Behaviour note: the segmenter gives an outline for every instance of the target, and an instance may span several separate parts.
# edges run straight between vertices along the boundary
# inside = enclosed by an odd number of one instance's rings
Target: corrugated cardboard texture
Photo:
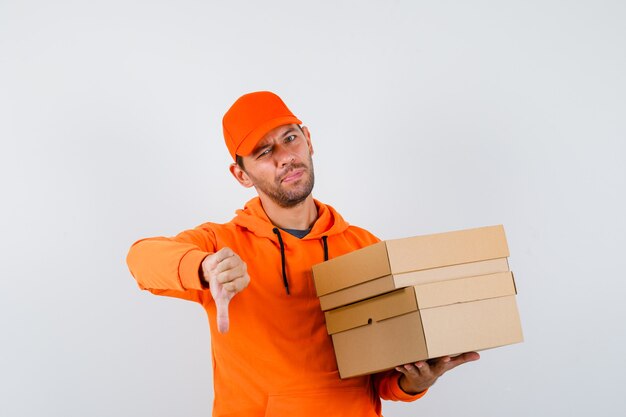
[[[429,358],[451,355],[522,342],[523,340],[521,325],[516,304],[515,295],[457,304],[420,310]]]
[[[319,297],[321,308],[324,312],[341,306],[359,301],[389,292],[399,288],[395,286],[394,278],[391,274],[386,276],[369,281],[347,288],[324,295]]]
[[[400,274],[384,276],[327,294],[319,297],[322,310],[325,311],[342,306],[353,303],[401,288],[426,283],[473,276],[484,275],[501,272],[505,272],[509,270],[507,258],[500,258],[463,264],[410,272]]]
[[[313,266],[314,281],[315,283],[317,294],[319,296],[372,279],[384,276],[390,274],[389,263],[387,257],[386,247],[384,242],[380,242],[375,244],[350,253]]]
[[[345,378],[377,372],[390,369],[400,364],[409,363],[427,358],[426,348],[421,326],[421,322],[419,312],[415,312],[403,315],[384,321],[356,328],[350,331],[333,334],[332,338],[337,359],[339,371],[341,378]]]
[[[419,285],[414,287],[415,295],[419,309],[423,309],[459,303],[464,303],[472,301],[506,296],[509,295],[515,295],[515,287],[511,271],[501,273],[471,277]]]
[[[507,258],[494,259],[467,263],[424,270],[419,271],[415,271],[394,275],[394,282],[398,288],[423,284],[428,283],[473,276],[486,275],[496,273],[509,271],[509,267]]]
[[[313,266],[314,280],[318,297],[365,282],[392,274],[394,275],[410,272],[508,257],[509,253],[503,227],[499,225],[480,228],[384,241]]]
[[[509,257],[509,252],[503,226],[499,225],[472,229],[400,239],[386,241],[392,273],[399,273],[491,259]]]
[[[333,334],[354,328],[370,324],[417,310],[417,303],[415,297],[414,289],[410,287],[386,294],[351,305],[329,311],[325,313],[327,327],[329,334]]]
[[[416,310],[467,302],[511,295],[515,295],[515,287],[511,271],[502,273],[492,274],[431,283],[408,287],[325,312],[326,323],[329,334],[333,334],[380,321]]]
[[[333,339],[341,378],[375,372],[406,363],[426,359],[495,347],[523,341],[520,321],[515,300],[515,287],[512,272],[492,274],[424,284],[406,288],[326,312],[327,328]]]

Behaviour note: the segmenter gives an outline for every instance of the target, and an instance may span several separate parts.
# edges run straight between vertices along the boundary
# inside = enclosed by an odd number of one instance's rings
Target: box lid
[[[451,232],[384,241],[313,266],[314,280],[318,297],[352,286],[391,274],[397,274],[492,259],[509,257],[509,252],[503,225],[498,225]]]
[[[313,266],[314,281],[318,297],[362,282],[388,275],[391,273],[390,265],[388,260],[386,244],[382,241],[342,256],[337,257]]]
[[[386,241],[387,249],[392,273],[400,273],[485,260],[499,258],[505,258],[509,256],[509,252],[503,225],[499,225],[472,229],[392,240]]]
[[[419,309],[424,309],[479,300],[507,296],[516,294],[516,289],[514,283],[512,272],[509,271],[493,274],[436,282],[414,286],[415,295]]]
[[[487,260],[410,272],[392,275],[386,275],[326,294],[319,297],[320,305],[323,311],[329,310],[383,294],[401,288],[433,282],[509,271],[507,257]]]
[[[325,312],[327,329],[329,334],[333,334],[370,324],[414,311],[454,304],[512,295],[516,294],[512,273],[507,272],[463,278],[446,281],[435,282],[408,287],[339,308]]]
[[[343,307],[325,312],[326,321],[328,333],[332,334],[381,321],[393,317],[408,313],[417,310],[417,304],[413,287],[408,287],[399,290]]]

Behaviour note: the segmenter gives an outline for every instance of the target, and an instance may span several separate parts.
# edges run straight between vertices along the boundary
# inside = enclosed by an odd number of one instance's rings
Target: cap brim
[[[246,156],[250,155],[258,143],[268,132],[277,127],[290,124],[303,124],[300,120],[294,116],[284,116],[267,121],[259,126],[247,135],[236,150],[236,155],[242,156]]]

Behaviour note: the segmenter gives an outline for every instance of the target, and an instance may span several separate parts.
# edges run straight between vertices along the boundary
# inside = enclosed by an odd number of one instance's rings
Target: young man
[[[224,135],[227,147],[234,161],[229,168],[232,174],[243,187],[255,187],[258,194],[227,224],[206,223],[171,238],[151,238],[138,241],[131,248],[127,259],[130,270],[141,288],[156,294],[177,297],[201,303],[208,314],[211,333],[214,380],[213,416],[328,416],[381,416],[381,400],[412,401],[421,397],[443,373],[463,363],[478,359],[478,354],[473,352],[453,358],[448,357],[406,365],[384,373],[341,380],[338,375],[336,361],[312,280],[311,265],[377,242],[377,238],[365,230],[348,224],[333,208],[313,199],[311,193],[314,184],[313,151],[310,133],[274,93],[256,92],[241,96],[223,117]]]

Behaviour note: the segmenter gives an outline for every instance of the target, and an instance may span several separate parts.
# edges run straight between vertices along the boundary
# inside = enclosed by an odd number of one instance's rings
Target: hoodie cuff
[[[411,402],[421,398],[428,392],[428,389],[413,395],[409,394],[402,390],[400,386],[400,379],[402,375],[401,373],[396,379],[395,377],[395,383],[389,384],[390,386],[391,395],[395,401]]]
[[[209,253],[198,250],[191,250],[185,254],[180,261],[178,273],[181,284],[184,289],[204,290],[205,288],[202,284],[199,274],[200,267],[205,257],[209,255]]]

